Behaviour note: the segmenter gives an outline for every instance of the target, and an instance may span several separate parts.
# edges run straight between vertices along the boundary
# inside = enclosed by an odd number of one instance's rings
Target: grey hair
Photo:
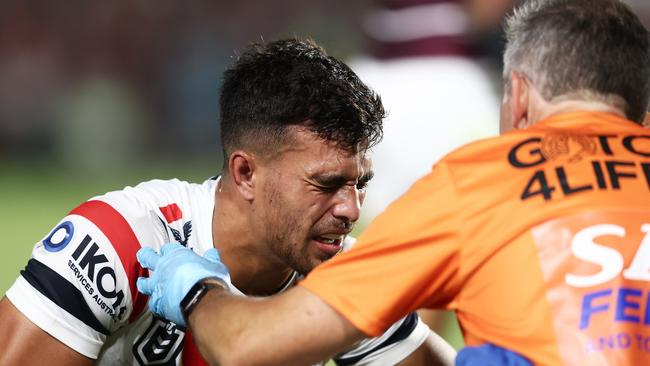
[[[504,79],[508,82],[511,71],[517,71],[532,81],[542,96],[549,101],[561,98],[576,98],[584,100],[599,100],[620,105],[629,119],[640,121],[645,114],[650,96],[650,43],[647,32],[639,20],[626,5],[617,0],[528,0],[520,3],[506,20],[505,29],[507,44],[504,56]]]
[[[545,78],[540,76],[544,59],[543,55],[548,55],[552,43],[551,34],[538,32],[538,37],[533,37],[532,32],[528,31],[527,20],[542,6],[543,1],[530,0],[524,2],[519,6],[514,9],[512,14],[506,18],[505,25],[505,32],[507,43],[503,59],[504,64],[503,75],[505,80],[507,80],[511,72],[515,70],[525,75],[541,87],[545,86]],[[535,56],[530,55],[531,50],[534,50]]]

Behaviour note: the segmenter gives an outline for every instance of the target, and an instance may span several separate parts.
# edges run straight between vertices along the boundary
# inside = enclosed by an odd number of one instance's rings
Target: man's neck
[[[233,192],[229,192],[221,181],[215,192],[215,205],[212,222],[213,245],[219,250],[222,261],[228,267],[233,285],[246,295],[259,296],[271,295],[279,291],[292,276],[293,270],[277,260],[264,244],[255,239],[250,229],[250,219],[242,205],[233,198]]]
[[[575,112],[598,112],[614,114],[626,119],[624,111],[624,101],[619,97],[614,96],[609,97],[607,101],[574,99],[561,97],[550,102],[546,101],[538,95],[534,95],[535,102],[531,107],[529,111],[529,118],[534,123],[548,118],[554,115]]]

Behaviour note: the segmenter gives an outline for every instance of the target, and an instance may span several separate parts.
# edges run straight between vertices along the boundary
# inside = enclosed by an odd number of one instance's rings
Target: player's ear
[[[254,199],[255,168],[256,168],[255,156],[243,150],[237,150],[232,153],[229,158],[228,169],[236,190],[245,200],[250,201]]]
[[[510,76],[511,84],[510,93],[511,103],[510,110],[511,116],[510,116],[512,124],[515,129],[524,128],[528,126],[528,113],[529,107],[530,87],[528,79],[523,75],[516,71],[512,71]]]

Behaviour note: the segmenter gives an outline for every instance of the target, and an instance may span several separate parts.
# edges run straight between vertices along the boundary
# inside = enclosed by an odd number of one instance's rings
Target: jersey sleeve
[[[32,256],[20,276],[6,294],[7,298],[33,323],[72,349],[90,358],[96,358],[107,336],[127,323],[144,308],[147,298],[138,293],[135,284],[137,277],[145,275],[145,270],[138,264],[135,254],[140,247],[140,243],[128,222],[117,210],[107,203],[100,200],[90,200],[71,212],[41,241],[33,249]]]
[[[417,313],[414,312],[401,319],[390,327],[381,335],[377,337],[365,339],[360,342],[351,350],[335,357],[333,360],[338,366],[374,366],[391,365],[399,363],[416,350],[428,337],[430,330],[426,324],[422,322]]]
[[[418,308],[446,308],[455,299],[460,287],[459,265],[462,219],[459,214],[459,200],[449,168],[443,161],[435,167],[431,173],[415,183],[407,193],[392,204],[361,235],[352,249],[315,268],[300,284],[324,300],[355,325],[358,329],[371,336],[377,336],[398,320]]]

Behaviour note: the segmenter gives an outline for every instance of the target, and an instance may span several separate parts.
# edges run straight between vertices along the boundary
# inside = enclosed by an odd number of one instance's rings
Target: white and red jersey
[[[201,255],[208,249],[213,247],[212,225],[217,179],[209,179],[201,185],[176,180],[155,180],[93,198],[73,210],[41,241],[33,249],[32,257],[21,275],[6,293],[7,298],[27,317],[39,327],[79,353],[97,360],[99,365],[127,364],[132,365],[194,365],[203,363],[189,333],[183,328],[152,315],[146,307],[147,297],[138,292],[135,284],[138,277],[147,275],[147,271],[140,266],[135,255],[140,247],[147,246],[158,250],[166,243],[176,241]],[[426,339],[429,330],[414,313],[391,326],[382,336],[362,341],[354,349],[334,359],[338,365],[370,365],[375,363],[383,365],[397,363],[411,353]],[[295,274],[284,288],[291,286],[298,280]],[[347,240],[346,247],[350,246],[353,240]],[[232,291],[242,293],[232,286]]]

